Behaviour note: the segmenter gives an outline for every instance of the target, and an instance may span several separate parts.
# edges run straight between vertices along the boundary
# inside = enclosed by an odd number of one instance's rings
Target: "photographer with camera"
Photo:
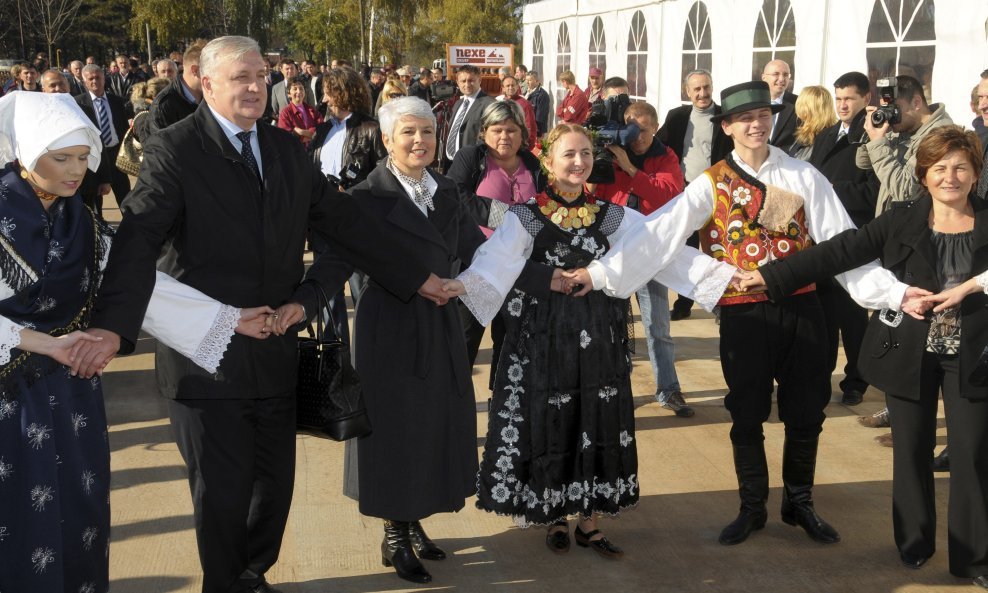
[[[611,79],[605,82],[604,111],[614,111],[613,105],[624,106],[623,120],[629,127],[638,126],[638,135],[623,146],[611,143],[605,147],[612,154],[613,182],[597,184],[594,189],[598,198],[634,209],[648,215],[683,191],[684,180],[678,157],[656,137],[659,126],[658,114],[652,105],[642,102],[627,104],[627,84],[621,79]],[[667,287],[653,280],[637,291],[642,323],[647,333],[647,348],[656,383],[655,398],[663,407],[673,411],[678,417],[689,417],[695,415],[693,410],[684,400],[674,364],[675,347],[670,334],[670,311]]]
[[[920,81],[911,76],[902,75],[892,78],[879,79],[876,83],[876,91],[881,99],[879,107],[868,107],[864,123],[864,129],[870,141],[857,148],[856,165],[862,169],[872,169],[881,184],[877,200],[876,216],[889,209],[892,201],[912,201],[920,196],[922,187],[915,175],[916,163],[916,151],[920,142],[932,129],[953,123],[942,104],[928,104]]]

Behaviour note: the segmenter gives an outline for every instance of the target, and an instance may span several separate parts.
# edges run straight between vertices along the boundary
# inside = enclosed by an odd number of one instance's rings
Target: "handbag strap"
[[[329,305],[329,300],[321,284],[316,280],[312,278],[307,278],[302,281],[300,285],[310,285],[315,294],[317,303],[317,309],[315,313],[316,321],[316,338],[319,342],[323,342],[327,331],[324,325],[323,316],[323,310],[327,313],[329,319],[330,335],[337,340],[341,338],[335,334],[336,323]]]

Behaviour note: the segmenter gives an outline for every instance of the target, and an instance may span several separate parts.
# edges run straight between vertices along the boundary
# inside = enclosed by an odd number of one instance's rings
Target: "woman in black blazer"
[[[939,294],[920,299],[904,299],[903,312],[884,310],[873,315],[864,339],[858,365],[868,383],[886,392],[893,437],[893,519],[895,539],[903,565],[918,569],[935,551],[936,520],[933,469],[938,397],[942,390],[946,415],[951,462],[948,520],[949,565],[952,575],[973,578],[975,584],[988,589],[988,384],[976,369],[988,341],[988,204],[970,194],[982,168],[982,152],[975,134],[952,125],[932,131],[918,146],[916,174],[927,194],[912,202],[902,202],[859,229],[847,231],[808,250],[770,264],[748,275],[745,286],[766,285],[772,298],[781,298],[818,278],[829,277],[878,258],[901,282]]]

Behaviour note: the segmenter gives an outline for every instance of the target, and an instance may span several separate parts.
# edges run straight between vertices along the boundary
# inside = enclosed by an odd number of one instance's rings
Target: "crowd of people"
[[[903,75],[874,85],[858,71],[793,95],[788,63],[768,61],[759,80],[726,86],[716,104],[711,73],[695,69],[682,80],[689,103],[661,116],[646,102],[630,102],[627,81],[592,67],[584,89],[570,70],[557,76],[565,93],[554,110],[539,73],[520,65],[488,74],[468,65],[452,73],[406,65],[385,70],[285,59],[270,64],[251,38],[230,36],[196,43],[147,65],[122,54],[105,68],[89,59],[50,69],[43,55],[17,66],[0,102],[0,490],[0,589],[30,593],[106,591],[108,587],[109,450],[100,376],[113,357],[133,352],[140,329],[157,338],[156,376],[188,474],[204,593],[276,593],[265,577],[277,560],[295,484],[295,335],[323,311],[313,283],[328,295],[337,334],[350,340],[344,283],[356,306],[353,348],[373,433],[347,442],[343,490],[382,525],[381,562],[412,583],[433,581],[425,563],[448,556],[422,525],[433,514],[459,511],[472,495],[483,510],[543,528],[547,548],[562,555],[575,543],[613,561],[626,553],[597,523],[634,507],[641,493],[631,383],[631,294],[637,295],[658,404],[682,419],[694,416],[677,377],[671,322],[689,317],[694,303],[717,314],[740,511],[720,532],[720,544],[740,545],[768,522],[769,477],[763,430],[775,397],[784,430],[781,517],[819,543],[836,544],[842,537],[817,511],[813,498],[817,453],[841,343],[847,356],[840,402],[859,405],[870,385],[885,393],[887,409],[866,421],[892,429],[894,541],[904,566],[919,569],[935,552],[934,452],[938,398],[943,395],[947,416],[951,494],[948,509],[949,571],[988,590],[988,329],[988,262],[979,249],[988,242],[988,175],[983,175],[988,117],[988,69],[972,93],[976,133],[957,126],[914,77]],[[494,342],[487,435],[478,461],[475,396],[471,372],[487,325]],[[114,163],[128,133],[138,139],[144,152],[135,184]],[[123,216],[116,231],[101,218],[102,197],[113,191]]]

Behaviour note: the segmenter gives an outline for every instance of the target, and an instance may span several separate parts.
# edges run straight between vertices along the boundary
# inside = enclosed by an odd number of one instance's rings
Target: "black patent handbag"
[[[314,336],[310,325],[307,336],[300,336],[298,340],[298,372],[296,390],[297,431],[301,433],[342,441],[371,434],[371,425],[363,401],[360,380],[351,363],[349,346],[338,336],[333,335],[334,322],[329,307],[329,300],[318,281],[308,280],[303,283],[311,285],[317,296],[316,329]],[[323,311],[328,312],[330,322],[328,332],[323,321]]]

